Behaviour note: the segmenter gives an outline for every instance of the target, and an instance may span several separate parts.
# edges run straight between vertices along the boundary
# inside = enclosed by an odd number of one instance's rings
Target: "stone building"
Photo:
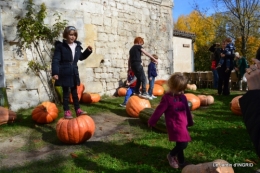
[[[159,71],[158,79],[167,79],[169,74],[173,73],[173,44],[172,40],[173,34],[173,27],[172,10],[173,4],[172,0],[75,0],[71,1],[57,0],[34,0],[36,6],[45,3],[48,13],[45,23],[50,25],[54,23],[53,13],[58,12],[62,13],[62,18],[68,20],[68,25],[73,25],[78,29],[79,35],[78,40],[82,42],[84,49],[90,44],[93,48],[93,54],[86,60],[78,63],[79,67],[81,81],[85,86],[85,91],[89,92],[109,95],[113,95],[122,82],[126,77],[129,50],[133,44],[134,38],[137,36],[144,38],[144,47],[147,51],[158,55],[159,59],[158,67]],[[32,54],[26,51],[24,56],[18,56],[16,52],[17,47],[16,28],[17,21],[14,16],[26,14],[24,0],[1,0],[0,5],[1,9],[0,14],[0,26],[1,28],[0,45],[1,50],[0,55],[0,88],[6,88],[7,95],[10,108],[15,111],[21,108],[26,108],[34,106],[49,99],[39,79],[31,75],[26,74],[27,65],[28,61],[32,59]],[[143,63],[146,72],[149,61],[149,58],[144,56]]]

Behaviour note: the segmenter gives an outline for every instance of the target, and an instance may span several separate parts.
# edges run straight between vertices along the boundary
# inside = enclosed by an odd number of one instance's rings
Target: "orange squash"
[[[36,107],[35,108],[32,112],[32,119],[36,122],[42,124],[50,123],[55,120],[58,116],[58,109],[54,103],[47,101],[42,103]]]
[[[16,113],[6,108],[2,107],[0,107],[0,125],[9,123],[13,123],[16,119],[17,118]]]
[[[95,131],[95,123],[91,117],[87,115],[81,115],[81,116],[71,119],[67,119],[61,118],[57,123],[56,128],[56,132],[58,139],[64,143],[69,144],[78,144],[83,142],[91,138],[93,135]]]
[[[95,93],[88,93],[86,92],[82,94],[81,102],[86,103],[94,103],[99,102],[101,98],[99,94]]]
[[[242,95],[234,97],[230,103],[230,108],[232,112],[236,115],[241,116],[242,114],[241,109],[239,103],[239,99],[243,96]]]
[[[118,89],[117,92],[118,96],[125,96],[127,92],[127,88],[122,87]]]
[[[151,104],[150,104],[149,100],[141,98],[137,96],[131,96],[128,101],[126,105],[126,111],[129,116],[137,118],[139,117],[140,110],[141,111],[146,108],[151,108]]]
[[[199,97],[201,105],[200,103],[201,106],[206,106],[210,105],[214,103],[214,97],[210,95],[205,96],[207,95],[196,95]]]
[[[191,102],[192,103],[192,107],[191,110],[194,110],[200,107],[200,101],[199,97],[191,93],[185,93],[184,95],[186,96],[187,100]]]
[[[154,96],[160,96],[164,94],[164,89],[161,85],[157,84],[154,84],[153,93]],[[147,93],[148,92],[149,86],[147,83],[146,88]]]
[[[83,93],[85,89],[85,87],[82,83],[78,86],[77,87],[78,100],[80,101]],[[70,94],[69,101],[71,103],[73,103],[72,94]]]
[[[234,171],[232,167],[232,164],[230,164],[226,161],[221,159],[217,159],[212,162],[201,163],[196,165],[190,164],[192,165],[188,165],[183,168],[181,173],[234,173]]]
[[[167,80],[156,80],[155,83],[156,84],[160,85],[161,87],[162,85],[167,83]]]

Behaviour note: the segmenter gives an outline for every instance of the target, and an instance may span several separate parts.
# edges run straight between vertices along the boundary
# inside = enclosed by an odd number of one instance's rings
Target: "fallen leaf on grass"
[[[203,156],[206,155],[200,152],[196,154],[200,155],[198,156]]]
[[[74,153],[72,153],[70,154],[72,158],[77,158],[78,156]]]
[[[252,163],[256,165],[256,163],[255,162],[248,159],[245,159],[245,162]]]

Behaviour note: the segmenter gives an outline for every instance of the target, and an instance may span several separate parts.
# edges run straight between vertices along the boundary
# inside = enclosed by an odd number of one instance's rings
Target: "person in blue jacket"
[[[158,98],[157,97],[153,95],[153,91],[155,79],[156,75],[157,77],[157,72],[156,63],[152,58],[151,61],[148,66],[148,73],[149,87],[148,92],[150,101],[151,100],[154,98]],[[154,54],[152,56],[157,60],[158,60],[158,56]]]
[[[63,34],[63,38],[64,38],[63,42],[57,41],[55,43],[55,48],[54,55],[52,61],[52,75],[55,80],[55,86],[61,86],[63,91],[63,100],[64,118],[69,119],[73,118],[72,114],[69,107],[69,95],[71,91],[74,106],[76,113],[76,117],[87,113],[80,109],[79,101],[77,91],[77,87],[80,83],[79,73],[77,63],[79,59],[81,61],[86,59],[92,52],[92,47],[88,46],[86,50],[82,54],[82,50],[81,43],[77,40],[78,34],[76,28],[73,26],[69,26],[65,28]]]

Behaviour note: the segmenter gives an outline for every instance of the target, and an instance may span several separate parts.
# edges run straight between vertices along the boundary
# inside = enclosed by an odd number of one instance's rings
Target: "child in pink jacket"
[[[160,103],[148,121],[148,126],[155,126],[160,117],[164,114],[165,116],[166,125],[168,133],[169,141],[175,141],[176,145],[170,152],[167,156],[170,166],[174,168],[177,168],[185,166],[184,157],[184,150],[187,146],[189,141],[192,141],[188,131],[188,126],[193,126],[193,120],[189,109],[187,100],[183,92],[186,89],[187,81],[186,77],[180,73],[175,73],[168,79],[169,92],[165,94],[162,98]]]

